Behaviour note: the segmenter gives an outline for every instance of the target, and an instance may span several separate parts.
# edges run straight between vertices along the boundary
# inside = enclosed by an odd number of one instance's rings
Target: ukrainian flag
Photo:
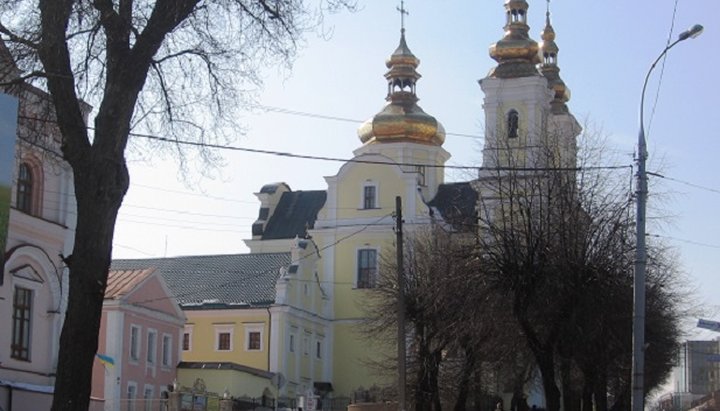
[[[106,368],[110,368],[114,367],[114,360],[112,357],[105,355],[97,353],[96,356],[99,360]]]

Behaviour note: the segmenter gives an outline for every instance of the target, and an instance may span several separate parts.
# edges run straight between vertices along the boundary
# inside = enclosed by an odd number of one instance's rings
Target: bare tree
[[[556,144],[563,140],[549,133],[530,156],[527,151],[518,153],[514,147],[498,147],[497,154],[507,166],[486,174],[477,182],[481,195],[478,258],[481,262],[477,275],[491,283],[496,292],[509,300],[512,315],[534,358],[541,375],[548,411],[558,411],[563,399],[566,410],[597,405],[597,409],[607,409],[606,399],[609,391],[616,394],[615,404],[622,407],[625,390],[629,388],[629,326],[632,315],[632,259],[634,243],[632,204],[626,177],[594,166],[602,154],[602,147],[589,150],[586,142],[577,167],[571,166],[561,157],[565,150]],[[652,360],[648,351],[648,361],[656,364],[651,380],[657,385],[668,371],[668,353],[673,351],[677,337],[678,317],[676,293],[664,273],[675,273],[671,266],[661,263],[664,253],[653,254],[657,275],[649,281],[657,291],[648,311],[655,319],[656,335],[647,334],[658,346]]]
[[[298,0],[224,0],[209,2],[194,0],[6,0],[0,6],[0,34],[11,50],[17,65],[23,72],[19,80],[41,79],[52,97],[58,125],[62,135],[62,155],[73,169],[77,207],[77,224],[73,255],[64,258],[70,270],[69,302],[61,337],[53,411],[88,409],[93,356],[96,351],[102,304],[111,256],[113,234],[118,211],[129,185],[129,178],[125,156],[131,130],[162,133],[169,139],[190,138],[202,143],[206,138],[227,136],[237,107],[243,104],[244,90],[258,84],[257,69],[292,58],[304,31],[317,26],[324,11],[353,6],[353,0],[324,0],[317,2]],[[91,133],[85,123],[82,107],[83,99],[97,108]],[[175,146],[176,153],[182,156],[179,146]]]

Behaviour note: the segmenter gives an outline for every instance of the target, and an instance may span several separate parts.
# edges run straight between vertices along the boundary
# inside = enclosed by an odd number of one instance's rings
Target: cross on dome
[[[399,7],[395,7],[400,14],[401,18],[401,31],[404,32],[405,30],[405,16],[410,14],[409,13],[406,8],[405,10],[404,4],[404,0],[401,0],[401,4]]]

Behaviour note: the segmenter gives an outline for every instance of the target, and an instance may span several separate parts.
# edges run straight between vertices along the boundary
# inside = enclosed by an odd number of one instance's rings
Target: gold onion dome
[[[550,21],[550,11],[546,12],[546,25],[541,34],[542,40],[540,46],[539,57],[541,61],[539,69],[548,82],[548,86],[553,92],[553,99],[551,103],[552,110],[554,114],[568,113],[568,108],[566,104],[570,98],[570,91],[559,75],[560,69],[557,63],[557,57],[559,49],[555,41],[556,35]]]
[[[424,112],[417,104],[416,82],[422,77],[416,70],[420,62],[418,58],[412,54],[407,45],[403,28],[401,32],[400,44],[385,64],[389,69],[385,76],[388,82],[388,93],[386,99],[387,103],[381,111],[372,118],[363,123],[358,130],[358,136],[363,144],[409,141],[417,143],[441,146],[445,140],[445,130],[439,121]]]
[[[527,23],[527,11],[530,5],[524,0],[505,0],[506,17],[505,36],[490,47],[490,56],[499,63],[490,73],[490,77],[507,78],[538,76],[536,65],[540,62],[538,55],[539,48],[537,43],[529,37],[529,27]]]

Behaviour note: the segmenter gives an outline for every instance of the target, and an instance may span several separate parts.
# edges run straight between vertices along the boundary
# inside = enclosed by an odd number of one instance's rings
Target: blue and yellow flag
[[[105,355],[97,353],[96,356],[99,360],[106,368],[110,368],[114,367],[114,360],[112,357]]]

